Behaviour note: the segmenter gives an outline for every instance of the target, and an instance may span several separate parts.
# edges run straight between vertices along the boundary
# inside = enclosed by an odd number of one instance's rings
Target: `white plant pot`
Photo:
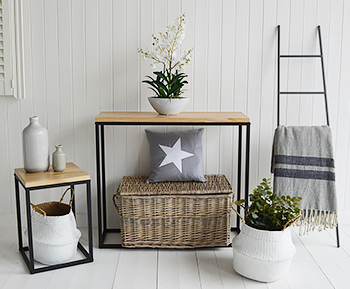
[[[166,115],[175,115],[181,112],[183,108],[187,105],[189,101],[189,97],[171,98],[151,97],[148,98],[148,99],[151,105],[159,114]]]
[[[272,282],[280,279],[288,272],[293,257],[296,251],[296,249],[292,241],[291,232],[289,228],[283,231],[268,231],[255,229],[244,224],[243,223],[241,232],[232,240],[233,256],[233,267],[236,272],[245,277],[262,282]]]

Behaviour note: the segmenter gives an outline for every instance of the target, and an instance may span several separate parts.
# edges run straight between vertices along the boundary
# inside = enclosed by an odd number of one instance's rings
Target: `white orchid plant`
[[[138,49],[138,52],[142,54],[143,59],[151,59],[153,69],[156,69],[156,64],[161,64],[164,68],[160,71],[154,71],[156,78],[149,76],[147,80],[141,81],[150,85],[150,89],[154,91],[157,97],[170,98],[178,98],[183,92],[183,86],[188,83],[185,79],[188,76],[183,72],[184,68],[188,65],[192,56],[191,53],[194,49],[186,50],[181,50],[182,42],[185,37],[185,31],[186,25],[185,14],[181,14],[176,20],[174,24],[170,26],[166,26],[166,29],[164,33],[159,33],[159,38],[153,34],[152,35],[153,42],[152,43],[153,49]]]

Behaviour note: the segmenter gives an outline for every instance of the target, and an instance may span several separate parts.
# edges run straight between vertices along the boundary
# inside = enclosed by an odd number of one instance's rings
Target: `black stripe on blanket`
[[[286,164],[299,165],[312,166],[329,167],[334,168],[334,159],[332,158],[312,157],[290,156],[286,155],[275,155],[275,164]]]
[[[297,178],[302,179],[314,179],[331,181],[335,181],[335,173],[331,172],[323,171],[305,170],[289,169],[276,168],[275,167],[274,172],[275,177]]]

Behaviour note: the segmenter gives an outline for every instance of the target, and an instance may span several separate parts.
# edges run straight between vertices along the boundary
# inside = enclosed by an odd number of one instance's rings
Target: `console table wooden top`
[[[95,119],[96,123],[161,123],[228,123],[249,123],[250,119],[246,115],[241,112],[183,112],[179,114],[167,116],[168,115],[160,115],[154,112],[101,112]]]

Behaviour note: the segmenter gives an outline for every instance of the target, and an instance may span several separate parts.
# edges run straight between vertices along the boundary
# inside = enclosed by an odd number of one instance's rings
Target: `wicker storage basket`
[[[206,183],[192,182],[169,182],[146,184],[147,177],[124,177],[113,199],[120,216],[121,226],[122,246],[127,247],[181,248],[226,246],[230,244],[230,221],[231,211],[230,206],[232,199],[232,187],[224,175],[206,175]]]

